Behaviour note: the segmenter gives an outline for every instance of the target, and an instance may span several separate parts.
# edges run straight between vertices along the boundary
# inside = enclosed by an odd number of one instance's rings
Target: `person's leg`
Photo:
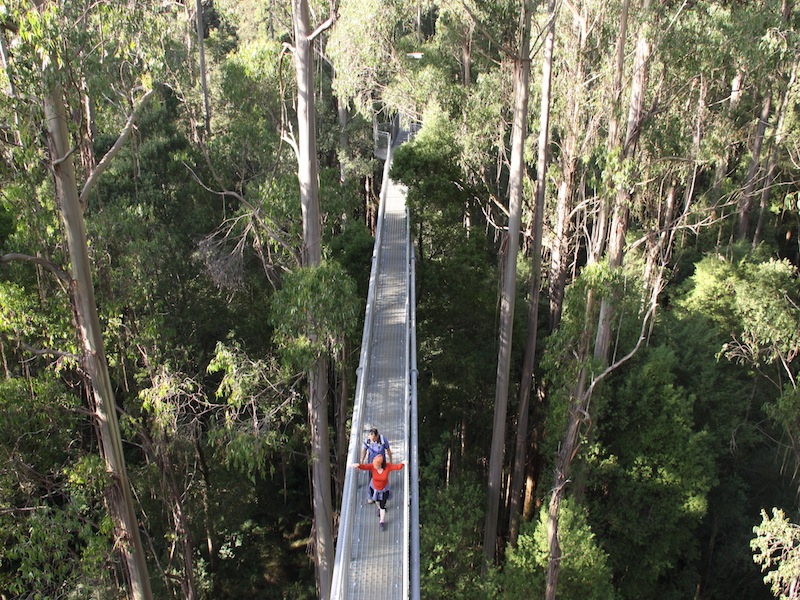
[[[374,497],[375,492],[373,487],[372,486],[372,482],[370,481],[368,485],[368,491],[367,504],[371,504],[375,502]]]
[[[382,493],[379,503],[379,519],[381,524],[383,524],[385,520],[387,493]]]

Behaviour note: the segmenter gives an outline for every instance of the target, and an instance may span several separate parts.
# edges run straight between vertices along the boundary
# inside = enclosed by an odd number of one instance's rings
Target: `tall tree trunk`
[[[297,141],[298,169],[303,226],[303,240],[302,263],[305,267],[319,266],[321,259],[321,222],[320,218],[313,71],[313,41],[307,0],[292,0],[292,14],[295,38],[294,61],[297,83],[297,99],[298,137]],[[334,557],[330,451],[328,425],[328,403],[327,356],[320,356],[309,375],[308,413],[310,425],[316,573],[319,597],[325,599],[329,598]]]
[[[343,186],[347,181],[347,161],[351,159],[348,135],[348,125],[350,117],[347,102],[341,98],[337,98],[337,111],[339,130],[339,146],[337,149],[339,159],[340,175],[340,182]]]
[[[619,117],[624,67],[625,47],[627,39],[627,26],[630,0],[623,0],[620,11],[620,27],[617,41],[616,64],[614,79],[612,85],[612,95],[608,129],[607,149],[611,153],[619,144]],[[588,260],[590,264],[597,262],[604,252],[607,241],[610,197],[606,194],[602,194],[597,216],[595,217],[591,240],[588,250]]]
[[[204,12],[202,0],[196,0],[196,10],[195,14],[196,20],[197,38],[197,42],[199,57],[199,73],[201,85],[204,107],[204,122],[205,126],[204,139],[208,139],[211,134],[211,116],[210,99],[207,78],[204,43],[205,28],[204,23]]]
[[[513,470],[510,488],[509,542],[515,546],[519,526],[520,508],[525,469],[527,462],[529,408],[535,358],[537,347],[539,304],[541,284],[541,259],[543,220],[548,162],[552,69],[554,46],[556,11],[555,0],[548,0],[548,23],[543,56],[540,113],[540,125],[538,143],[536,192],[533,221],[532,269],[529,299],[528,329],[519,399],[517,435]]]
[[[776,170],[784,135],[785,121],[789,107],[789,99],[797,80],[797,76],[800,63],[796,60],[793,65],[788,83],[781,97],[781,101],[777,112],[778,116],[772,146],[769,158],[767,171],[761,195],[761,208],[758,221],[753,238],[753,248],[757,247],[763,228],[763,221],[767,211],[771,184]]]
[[[620,153],[623,161],[633,159],[643,119],[644,105],[644,97],[646,89],[650,54],[650,45],[646,21],[638,35],[631,91],[625,140]],[[616,191],[616,196],[613,209],[608,244],[608,257],[609,269],[612,273],[622,265],[628,225],[629,204],[631,192],[627,187],[619,186]],[[608,360],[611,336],[611,320],[616,304],[614,297],[604,297],[601,304],[594,354],[595,358],[604,361]],[[644,0],[643,13],[649,11],[651,0]]]
[[[64,225],[71,266],[72,292],[85,364],[91,383],[94,400],[94,410],[102,450],[109,476],[108,504],[116,526],[117,546],[122,554],[130,586],[130,597],[137,599],[152,600],[151,586],[126,468],[113,391],[108,370],[93,288],[85,227],[71,154],[71,149],[63,101],[63,92],[57,72],[49,74],[44,101],[44,108],[57,196]]]
[[[528,85],[530,70],[529,48],[530,42],[531,0],[524,0],[522,7],[520,44],[514,66],[514,87],[515,95],[512,134],[512,143],[509,179],[509,210],[508,233],[504,262],[500,313],[498,364],[492,440],[489,464],[488,489],[488,501],[484,532],[483,547],[486,564],[492,563],[495,559],[503,469],[513,324],[516,290],[516,263],[519,241],[523,184],[525,174],[524,145],[527,134],[527,112],[529,93]]]
[[[553,231],[553,241],[550,250],[551,257],[548,283],[550,308],[549,315],[549,331],[555,331],[560,323],[567,277],[570,251],[569,242],[572,234],[571,217],[578,159],[577,155],[578,137],[582,100],[579,96],[585,77],[585,67],[584,52],[586,37],[586,17],[575,11],[573,14],[577,27],[575,55],[576,65],[573,77],[574,85],[569,85],[567,92],[567,110],[568,120],[564,137],[560,171],[561,179],[558,186],[556,216],[556,220]]]
[[[208,570],[215,575],[218,569],[219,557],[219,552],[213,518],[211,516],[211,510],[209,496],[211,489],[211,475],[202,446],[199,431],[194,431],[193,436],[196,456],[202,478],[200,489],[202,501],[205,531],[205,537],[206,549],[208,553]],[[218,593],[217,586],[217,577],[214,575],[214,582],[215,592]]]
[[[8,84],[7,94],[12,99],[16,98],[16,89],[14,81],[9,70],[8,55],[6,47],[5,34],[4,30],[0,30],[0,62],[7,78]],[[14,136],[14,141],[17,146],[21,146],[21,141],[19,115],[14,104],[13,113],[14,126],[13,130]]]
[[[464,38],[462,44],[463,78],[463,87],[468,88],[471,84],[471,66],[472,44],[474,29],[474,25],[471,20],[464,35]]]
[[[194,568],[194,545],[191,530],[184,506],[183,497],[185,490],[178,485],[175,465],[170,454],[169,439],[162,431],[157,437],[157,442],[149,441],[152,453],[156,458],[156,462],[160,470],[162,494],[168,498],[171,506],[172,518],[176,542],[181,546],[184,574],[180,581],[183,600],[195,600],[197,596]]]
[[[558,526],[560,506],[569,477],[571,465],[580,447],[580,428],[589,413],[592,393],[596,379],[592,375],[592,384],[587,386],[589,375],[587,369],[588,347],[593,298],[587,297],[586,321],[581,353],[583,365],[570,406],[565,436],[556,459],[555,478],[549,506],[547,531],[550,553],[548,565],[545,600],[555,600],[560,569],[561,553],[558,537]],[[646,19],[639,33],[631,89],[626,135],[620,154],[622,159],[633,157],[641,125],[650,53],[647,23]],[[622,262],[627,229],[629,190],[619,188],[616,192],[608,245],[609,265],[611,269],[619,268]],[[614,308],[613,299],[604,298],[601,304],[593,355],[606,362],[610,342],[611,318]],[[621,14],[620,35],[618,39],[618,60],[613,93],[616,97],[622,70],[622,54],[626,35],[629,0],[624,0]],[[615,118],[611,119],[609,130],[609,145],[616,143],[610,136],[615,132]],[[651,0],[645,0],[642,9],[645,14],[649,11]]]
[[[340,498],[342,493],[347,465],[348,436],[347,433],[347,419],[349,404],[349,380],[347,376],[348,352],[348,345],[345,340],[341,354],[338,397],[337,420],[336,424],[337,460],[337,481],[338,483],[335,498]]]
[[[737,234],[737,239],[741,241],[746,240],[749,232],[752,203],[755,193],[756,185],[761,166],[761,152],[771,110],[772,94],[768,92],[762,103],[762,110],[756,128],[755,137],[753,142],[751,162],[744,188],[739,204],[739,218]]]
[[[770,153],[767,170],[764,177],[764,182],[762,186],[760,208],[758,218],[753,236],[752,245],[753,249],[757,248],[760,241],[764,225],[765,218],[768,208],[771,184],[775,176],[775,172],[778,158],[779,149],[776,143]]]

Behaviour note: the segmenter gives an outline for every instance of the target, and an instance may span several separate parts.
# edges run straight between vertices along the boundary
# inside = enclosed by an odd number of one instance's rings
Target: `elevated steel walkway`
[[[391,497],[387,504],[385,531],[380,531],[376,505],[366,503],[369,473],[348,467],[344,487],[331,595],[332,600],[402,600],[419,598],[419,532],[416,416],[416,349],[414,281],[414,263],[405,198],[405,188],[388,179],[394,148],[407,139],[409,134],[396,130],[386,156],[359,367],[347,464],[359,462],[362,444],[370,428],[375,427],[389,440],[394,464],[408,460],[407,468],[390,474]]]

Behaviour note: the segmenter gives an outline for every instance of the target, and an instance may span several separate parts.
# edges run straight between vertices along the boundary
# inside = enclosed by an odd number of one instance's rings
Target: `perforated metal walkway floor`
[[[406,356],[407,243],[407,224],[404,188],[391,181],[387,190],[375,300],[375,309],[371,343],[370,370],[366,386],[362,439],[371,427],[376,427],[389,441],[393,462],[399,463],[410,458],[405,444]],[[406,488],[402,471],[389,473],[392,496],[387,504],[385,531],[380,531],[376,505],[366,504],[369,473],[358,471],[357,508],[354,516],[348,599],[402,599],[404,592],[403,554],[404,547]]]
[[[365,325],[366,356],[363,350],[361,361],[368,364],[363,374],[363,401],[354,408],[349,457],[357,462],[361,455],[361,445],[370,428],[376,427],[389,442],[392,452],[392,462],[399,463],[412,458],[409,446],[409,366],[409,291],[410,253],[405,187],[388,180],[388,164],[384,172],[385,187],[381,195],[381,228],[375,252],[378,261],[373,265],[372,318],[369,333]],[[389,476],[392,495],[387,505],[385,531],[380,531],[376,505],[366,503],[369,480],[368,472],[352,469],[356,481],[345,482],[332,597],[353,600],[403,600],[409,597],[409,486],[409,466],[400,471],[392,471]],[[393,149],[407,139],[407,135],[401,135],[392,143]],[[393,152],[386,158],[391,163]]]

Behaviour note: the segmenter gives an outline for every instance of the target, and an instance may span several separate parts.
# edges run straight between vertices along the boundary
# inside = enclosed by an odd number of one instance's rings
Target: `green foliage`
[[[219,342],[217,346],[215,356],[208,366],[208,373],[223,375],[216,391],[216,397],[224,402],[221,406],[212,407],[213,423],[207,434],[210,445],[218,451],[229,466],[253,479],[257,474],[264,477],[275,468],[268,459],[275,450],[286,444],[292,432],[290,425],[303,413],[297,406],[297,394],[294,389],[293,380],[286,381],[281,378],[280,371],[275,360],[252,360],[237,343],[225,344]]]
[[[708,513],[697,533],[700,539],[714,541],[714,547],[703,550],[702,561],[708,568],[702,584],[712,598],[724,598],[732,594],[758,597],[763,589],[750,553],[745,550],[751,535],[752,519],[762,505],[788,500],[780,487],[774,444],[767,440],[781,437],[762,416],[761,405],[774,396],[774,385],[754,376],[751,366],[724,360],[719,351],[742,326],[735,308],[733,267],[717,256],[696,261],[694,274],[672,290],[671,310],[664,313],[655,338],[670,346],[678,360],[673,364],[677,381],[695,396],[694,413],[695,429],[707,431],[708,455],[714,461],[712,487],[708,495]]]
[[[292,67],[290,58],[281,56],[281,44],[276,40],[261,39],[241,46],[219,66],[219,96],[213,123],[215,134],[209,142],[210,151],[219,174],[226,181],[236,182],[237,190],[246,196],[249,189],[256,190],[259,184],[267,180],[275,165],[280,165],[281,172],[292,173],[292,168],[288,145],[280,155],[280,139],[276,124],[281,122],[282,104],[292,92]]]
[[[332,88],[336,95],[348,102],[352,101],[356,109],[367,118],[372,118],[375,90],[381,89],[403,72],[402,66],[404,58],[394,51],[394,37],[398,22],[402,21],[402,2],[383,2],[379,0],[344,0],[339,4],[337,24],[333,30],[327,45],[327,52],[333,63],[336,73]]]
[[[426,44],[421,47],[417,45],[415,36],[407,36],[400,45],[400,49],[404,49],[409,53],[422,53],[421,59],[407,60],[405,77],[396,77],[383,93],[383,99],[387,105],[406,115],[422,119],[423,123],[427,122],[427,116],[423,116],[430,107],[442,106],[447,114],[457,115],[465,96],[464,89],[453,82],[456,78],[454,66],[446,61],[433,46]]]
[[[471,87],[463,109],[464,128],[467,133],[459,138],[459,144],[462,148],[461,161],[466,172],[470,174],[470,182],[477,186],[479,181],[488,186],[486,157],[495,154],[501,155],[507,148],[507,126],[510,110],[513,105],[513,90],[512,73],[509,68],[498,68],[478,73],[475,83]],[[493,187],[491,191],[496,197],[503,197],[503,189]]]
[[[302,268],[287,275],[284,279],[282,288],[276,292],[271,308],[270,318],[275,329],[274,338],[288,368],[293,372],[309,370],[316,360],[327,351],[338,353],[346,336],[353,333],[351,329],[357,318],[359,303],[355,295],[355,282],[337,262],[323,261],[319,266]]]
[[[483,558],[481,546],[483,514],[485,502],[485,494],[478,480],[467,473],[446,484],[441,481],[441,476],[434,467],[421,472],[420,490],[423,494],[420,505],[420,554],[422,558],[421,575],[421,595],[426,598],[437,599],[453,598],[475,600],[497,598],[497,573],[490,568],[486,576],[480,575]],[[446,450],[444,441],[429,448],[429,463],[437,464]]]
[[[797,597],[797,591],[800,584],[800,527],[788,519],[782,509],[772,508],[772,518],[762,509],[761,514],[762,522],[753,528],[753,532],[757,535],[751,540],[754,561],[761,566],[762,571],[768,571],[764,578],[764,583],[770,586],[772,593],[781,600],[790,600]]]
[[[104,498],[107,476],[103,461],[95,454],[85,454],[73,437],[77,422],[76,399],[63,393],[55,380],[45,374],[38,378],[27,381],[16,379],[0,381],[0,482],[0,553],[0,593],[16,597],[45,598],[74,594],[78,597],[89,597],[80,589],[90,584],[107,598],[115,598],[112,570],[113,524],[106,513]]]
[[[770,260],[753,264],[748,261],[740,263],[728,281],[734,301],[733,309],[740,324],[736,331],[741,331],[734,343],[726,345],[724,349],[729,358],[747,361],[757,367],[781,361],[790,362],[800,353],[800,282],[796,268],[787,261]]]
[[[613,600],[617,597],[612,584],[612,572],[607,554],[603,549],[587,521],[586,509],[575,508],[570,500],[564,500],[561,504],[559,515],[559,544],[562,552],[558,584],[558,597],[567,600]],[[545,504],[540,511],[538,522],[523,523],[516,547],[508,550],[502,579],[503,585],[503,598],[522,599],[544,595],[549,557],[549,543],[547,537],[548,508]]]
[[[478,210],[469,194],[457,162],[457,130],[444,110],[434,103],[428,109],[425,115],[423,128],[412,141],[396,149],[390,176],[408,187],[407,202],[420,247],[422,257],[439,258],[441,254],[455,247],[465,236],[464,224],[473,213],[478,214]]]
[[[699,552],[695,533],[707,510],[707,495],[714,481],[712,457],[709,453],[708,434],[695,428],[693,415],[695,399],[677,384],[675,373],[676,357],[668,348],[646,349],[637,358],[636,364],[608,396],[607,404],[601,409],[597,433],[598,447],[589,453],[590,474],[590,519],[596,531],[601,531],[615,574],[616,587],[624,598],[639,598],[652,596],[682,598],[696,586],[698,575],[685,567]]]

